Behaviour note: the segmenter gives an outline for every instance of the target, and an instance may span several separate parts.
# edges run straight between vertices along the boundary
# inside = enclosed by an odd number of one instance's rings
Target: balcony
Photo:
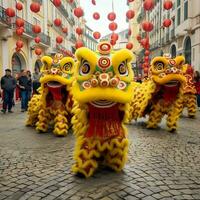
[[[5,8],[4,8],[0,6],[0,22],[2,22],[2,23],[7,25],[10,26],[11,26],[11,25],[8,20],[9,20],[9,16],[8,18],[5,12]]]
[[[68,19],[68,20],[71,25],[75,25],[75,21],[73,16],[69,16]]]
[[[75,42],[76,42],[76,38],[74,34],[72,33],[70,37],[70,41]]]

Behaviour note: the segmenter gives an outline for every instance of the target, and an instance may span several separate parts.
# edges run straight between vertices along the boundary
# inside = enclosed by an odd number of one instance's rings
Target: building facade
[[[200,51],[200,0],[174,0],[173,8],[169,11],[163,9],[163,4],[164,0],[156,0],[154,9],[150,12],[149,19],[154,24],[154,28],[150,35],[151,52],[153,57],[165,53],[170,53],[173,57],[177,55],[184,55],[187,63],[191,64],[196,70],[200,70],[200,55],[199,57]],[[165,18],[168,18],[172,20],[172,25],[168,28],[163,27],[162,23]]]
[[[41,7],[39,13],[34,13],[30,11],[30,5],[32,2],[32,0],[19,0],[23,5],[23,10],[19,11],[15,10],[16,14],[17,15],[10,20],[5,13],[5,9],[9,7],[15,8],[16,0],[0,0],[0,76],[4,75],[4,71],[7,67],[13,70],[13,74],[19,73],[23,69],[34,71],[34,67],[40,67],[41,65],[40,57],[34,54],[34,50],[36,46],[42,49],[42,54],[53,54],[62,50],[67,50],[73,53],[75,52],[75,43],[78,37],[78,36],[75,32],[76,27],[81,26],[81,21],[73,15],[73,9],[79,5],[79,1],[75,0],[71,5],[67,0],[63,0],[61,7],[55,7],[51,0],[37,0],[37,2],[41,3]],[[15,32],[15,23],[16,17],[23,18],[25,22],[24,29],[24,34],[19,37]],[[36,45],[33,39],[37,36],[32,32],[32,26],[36,24],[40,26],[42,31],[38,35],[41,39],[40,43]],[[15,48],[16,46],[16,41],[20,39],[24,44],[20,52],[16,52]],[[56,27],[53,22],[56,18],[60,18],[62,21],[62,27]],[[60,45],[56,44],[56,37],[62,35],[63,41]],[[63,32],[62,28],[66,28],[65,27],[69,30],[67,34]]]
[[[97,39],[96,41],[93,37],[93,30],[89,27],[86,25],[85,24],[84,29],[83,38],[84,46],[94,51],[96,50],[97,42],[98,44]]]

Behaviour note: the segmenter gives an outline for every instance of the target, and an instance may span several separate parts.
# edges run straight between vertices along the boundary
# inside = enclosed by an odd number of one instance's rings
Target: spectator
[[[27,71],[28,83],[28,102],[31,98],[32,94],[32,81],[31,72],[29,71]]]
[[[200,111],[200,75],[199,71],[195,71],[194,76],[194,81],[197,93],[196,92],[197,99],[197,103],[199,111]]]
[[[41,74],[38,67],[35,68],[35,73],[33,73],[33,94],[38,94],[38,91],[37,91],[40,86],[40,82],[39,81]]]
[[[21,101],[21,112],[27,111],[28,105],[28,96],[30,88],[30,80],[28,78],[27,73],[24,69],[22,73],[21,74],[21,75],[18,80],[18,84],[20,89]]]
[[[137,81],[136,82],[142,83],[142,75],[140,74],[138,74]]]
[[[1,78],[1,88],[3,91],[3,109],[1,111],[5,114],[8,107],[8,112],[11,113],[13,113],[14,112],[10,109],[12,109],[13,103],[14,91],[16,87],[16,79],[11,75],[11,71],[10,69],[6,69],[5,71],[6,75]]]

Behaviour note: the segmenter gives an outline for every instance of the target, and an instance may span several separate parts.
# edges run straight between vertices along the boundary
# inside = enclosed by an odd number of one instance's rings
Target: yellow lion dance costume
[[[40,79],[41,87],[39,88],[40,94],[34,95],[29,103],[28,114],[29,116],[26,125],[31,126],[36,126],[36,130],[40,132],[47,132],[50,124],[53,124],[53,131],[55,135],[60,136],[64,136],[68,133],[69,122],[68,124],[70,114],[70,110],[72,106],[72,99],[70,95],[70,87],[73,80],[73,71],[74,63],[73,59],[69,57],[65,57],[61,54],[56,54],[53,58],[46,56],[42,57],[41,61],[43,62],[43,66],[41,70],[42,74]]]
[[[72,111],[74,115],[72,119],[73,128],[76,138],[76,142],[74,156],[75,162],[76,162],[72,168],[73,172],[84,175],[86,177],[91,176],[97,168],[100,161],[105,165],[117,171],[122,170],[127,158],[128,145],[127,130],[124,125],[125,122],[128,118],[128,110],[129,102],[131,101],[133,92],[133,83],[130,82],[133,80],[133,73],[130,62],[133,58],[132,53],[126,49],[120,50],[114,53],[111,53],[111,46],[108,42],[103,42],[98,45],[97,52],[93,52],[87,48],[79,48],[76,52],[77,61],[75,73],[76,79],[72,87],[72,91],[75,103]]]
[[[194,83],[193,77],[194,73],[193,68],[189,65],[187,64],[183,66],[184,72],[184,74],[186,78],[186,84],[184,86],[183,91],[184,93],[183,108],[187,108],[188,113],[188,117],[193,118],[195,117],[197,109],[197,104],[196,93],[196,89]]]
[[[183,74],[183,70],[182,68],[185,61],[184,56],[179,56],[174,59],[163,57],[156,57],[152,60],[150,70],[150,74],[149,79],[145,81],[141,84],[136,87],[134,92],[134,96],[131,105],[130,111],[132,114],[132,119],[136,119],[148,115],[149,117],[147,124],[147,128],[156,128],[158,124],[162,119],[164,115],[167,115],[167,120],[166,118],[168,128],[171,132],[175,131],[177,127],[177,120],[178,120],[183,108],[183,98],[184,100],[183,90],[184,84],[187,82]]]

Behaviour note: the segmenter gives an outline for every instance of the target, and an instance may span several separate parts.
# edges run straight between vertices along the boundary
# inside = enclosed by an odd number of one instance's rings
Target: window
[[[188,19],[188,2],[187,0],[184,4],[184,20]]]
[[[177,13],[177,26],[180,25],[181,19],[181,10],[182,9],[178,8]]]
[[[180,5],[180,0],[177,0],[177,7],[181,6]]]
[[[41,24],[40,20],[36,19],[38,18],[33,17],[33,24],[41,25],[39,24]]]

